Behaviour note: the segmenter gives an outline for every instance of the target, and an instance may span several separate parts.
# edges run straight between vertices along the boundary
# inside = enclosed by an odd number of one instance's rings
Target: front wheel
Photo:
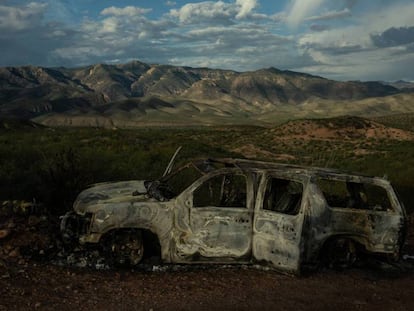
[[[141,231],[137,230],[126,230],[113,233],[109,238],[108,242],[107,249],[108,254],[111,259],[112,263],[117,266],[134,266],[140,263],[143,257],[144,251],[143,240]]]

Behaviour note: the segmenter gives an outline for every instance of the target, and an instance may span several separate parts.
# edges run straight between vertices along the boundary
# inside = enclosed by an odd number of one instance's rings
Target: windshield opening
[[[160,201],[164,201],[172,199],[176,197],[198,179],[204,175],[219,168],[230,166],[223,163],[217,162],[208,159],[200,161],[191,162],[167,175],[158,180],[148,181],[145,182],[145,186],[147,190],[147,195]]]

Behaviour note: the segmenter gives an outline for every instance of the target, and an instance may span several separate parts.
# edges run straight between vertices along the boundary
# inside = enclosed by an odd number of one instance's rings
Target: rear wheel
[[[353,240],[346,238],[336,238],[328,241],[325,247],[322,255],[323,257],[322,259],[328,267],[335,269],[343,269],[350,268],[355,262],[357,258],[357,248],[355,243]]]
[[[141,231],[137,230],[127,230],[123,231],[119,231],[114,233],[109,237],[107,246],[107,250],[111,259],[112,263],[117,266],[133,266],[139,264],[143,258],[144,250],[143,240]]]

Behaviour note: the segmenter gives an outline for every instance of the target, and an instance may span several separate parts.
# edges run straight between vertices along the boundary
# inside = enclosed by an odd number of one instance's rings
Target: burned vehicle
[[[360,253],[377,254],[392,258],[398,258],[405,238],[406,226],[405,210],[389,182],[381,178],[347,174],[328,169],[237,159],[198,159],[172,172],[172,161],[161,179],[149,181],[125,181],[96,184],[80,193],[74,204],[74,210],[62,217],[61,230],[65,240],[79,242],[86,245],[100,245],[115,262],[135,265],[141,262],[148,251],[157,252],[163,263],[245,263],[266,263],[277,269],[298,274],[305,267],[313,267],[323,262],[331,265],[344,266],[352,265]]]

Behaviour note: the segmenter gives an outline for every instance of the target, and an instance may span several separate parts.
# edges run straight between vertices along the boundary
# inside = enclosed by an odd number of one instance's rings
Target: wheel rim
[[[143,246],[142,236],[140,232],[125,232],[121,233],[118,233],[112,238],[110,246],[110,254],[115,265],[137,265],[142,260],[144,251]]]

